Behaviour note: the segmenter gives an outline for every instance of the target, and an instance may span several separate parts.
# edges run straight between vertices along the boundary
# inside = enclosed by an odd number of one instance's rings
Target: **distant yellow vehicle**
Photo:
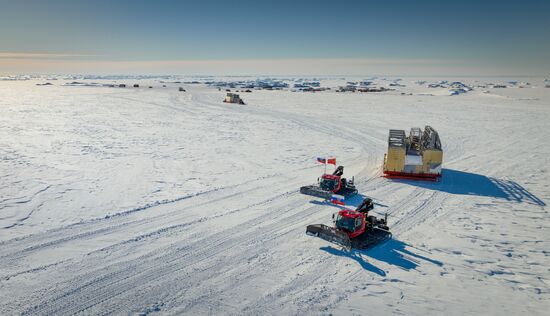
[[[227,93],[227,94],[223,102],[228,103],[245,104],[243,100],[242,100],[238,94],[231,93]]]
[[[438,181],[441,175],[443,153],[440,139],[436,130],[429,126],[425,126],[424,132],[419,128],[412,128],[408,137],[404,130],[389,130],[388,150],[384,157],[384,164],[383,166],[384,176],[388,178],[399,178],[425,180]]]

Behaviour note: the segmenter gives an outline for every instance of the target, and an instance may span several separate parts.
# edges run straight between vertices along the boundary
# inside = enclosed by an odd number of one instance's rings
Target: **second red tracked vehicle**
[[[344,209],[333,215],[333,227],[322,224],[315,224],[307,226],[306,230],[306,234],[317,237],[342,246],[349,250],[353,248],[358,249],[366,249],[392,237],[387,224],[387,215],[383,218],[376,218],[375,216],[369,215],[369,211],[373,209],[374,205],[370,198],[365,198],[361,204],[354,210],[348,209]]]

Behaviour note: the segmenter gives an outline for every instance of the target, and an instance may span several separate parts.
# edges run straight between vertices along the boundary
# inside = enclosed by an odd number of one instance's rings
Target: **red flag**
[[[336,158],[328,158],[327,160],[327,164],[331,164],[336,165]]]

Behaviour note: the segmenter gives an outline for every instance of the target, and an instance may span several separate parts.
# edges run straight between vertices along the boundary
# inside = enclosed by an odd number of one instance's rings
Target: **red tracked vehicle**
[[[357,194],[358,192],[354,184],[354,179],[348,180],[342,178],[344,167],[339,165],[332,174],[323,174],[318,181],[318,185],[314,185],[304,186],[299,189],[302,194],[318,197],[327,200],[331,198],[333,194],[343,195],[341,196],[348,197]]]
[[[317,237],[342,246],[349,250],[353,248],[358,249],[365,249],[391,238],[392,236],[387,225],[387,213],[384,219],[377,218],[368,214],[369,211],[373,209],[373,203],[370,198],[366,198],[355,210],[348,209],[344,209],[333,215],[334,228],[323,224],[315,224],[307,226],[306,230],[306,234]]]

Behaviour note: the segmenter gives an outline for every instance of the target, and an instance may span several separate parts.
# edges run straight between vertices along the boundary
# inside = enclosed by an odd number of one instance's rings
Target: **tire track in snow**
[[[194,202],[192,205],[159,214],[156,212],[149,217],[139,218],[141,214],[124,213],[122,217],[115,216],[90,220],[90,221],[71,225],[57,229],[34,235],[31,235],[3,242],[0,254],[4,259],[18,259],[25,255],[48,248],[57,247],[62,244],[81,239],[90,239],[96,236],[104,236],[109,232],[114,232],[140,226],[146,227],[157,222],[166,221],[170,222],[177,218],[188,215],[182,214],[186,211],[205,206],[214,204],[246,194],[252,194],[253,192],[265,190],[278,190],[286,188],[291,178],[284,175],[273,175],[265,177],[261,177],[262,181],[262,185],[257,185],[255,180],[235,186],[211,191],[200,197],[204,199],[201,203]],[[137,220],[134,216],[128,215],[139,215]],[[155,205],[155,207],[162,207],[162,205]],[[105,228],[104,224],[110,225]],[[270,181],[266,182],[267,177]],[[197,194],[195,198],[199,197]]]
[[[111,300],[118,295],[125,293],[136,287],[136,284],[146,284],[163,277],[168,277],[181,270],[205,261],[221,253],[225,253],[241,245],[245,242],[250,242],[250,236],[256,236],[255,240],[263,240],[273,238],[274,234],[301,219],[318,212],[318,206],[312,206],[304,210],[296,211],[303,202],[295,191],[293,204],[285,203],[286,210],[281,213],[279,205],[273,206],[274,210],[264,213],[237,226],[231,227],[220,232],[182,247],[178,246],[173,250],[158,257],[152,258],[139,258],[131,263],[125,262],[119,265],[119,270],[102,276],[91,281],[83,283],[79,280],[71,280],[70,284],[84,284],[68,291],[64,290],[64,294],[56,298],[51,298],[39,306],[40,314],[50,315],[62,313],[71,314],[84,311],[107,300]],[[157,265],[157,261],[164,262],[161,266]],[[85,301],[79,302],[79,297]],[[117,300],[114,305],[119,305]],[[287,216],[281,217],[282,213]],[[50,303],[55,303],[52,307]]]
[[[395,222],[395,224],[390,227],[393,235],[399,236],[431,218],[435,219],[442,208],[442,204],[446,197],[444,193],[437,191],[433,191],[429,193],[420,194],[419,198],[425,198],[411,210],[405,213],[405,215]]]
[[[117,221],[115,217],[105,218],[101,218],[99,222],[104,222],[110,226],[97,227],[97,220],[93,220],[85,225],[73,225],[60,229],[56,229],[52,240],[47,240],[50,234],[40,234],[29,240],[24,240],[31,245],[26,246],[22,246],[20,241],[11,244],[14,252],[0,252],[3,259],[0,266],[11,267],[23,258],[33,253],[60,246],[67,243],[85,239],[90,240],[97,236],[102,238],[108,235],[123,231],[127,232],[131,229],[138,229],[142,226],[144,231],[151,227],[157,227],[163,223],[172,223],[182,217],[187,217],[184,212],[209,205],[214,205],[228,199],[237,197],[266,189],[285,188],[288,184],[290,180],[283,176],[274,183],[268,183],[243,190],[229,193],[216,198],[212,198],[204,202],[175,210],[162,215],[135,220],[130,218],[124,217]],[[210,216],[202,216],[195,220],[189,221],[171,226],[183,228],[187,226],[188,224],[202,222],[215,218],[226,215],[226,213],[223,213]],[[133,237],[129,240],[136,238],[145,236],[147,234],[142,234]],[[13,277],[18,273],[2,276],[5,277]],[[255,184],[255,180],[248,184]],[[210,194],[216,192],[214,191],[207,193]],[[69,234],[72,232],[76,233],[73,235]],[[167,228],[163,226],[161,230]],[[87,227],[91,230],[86,231]],[[275,188],[272,184],[276,184]]]

